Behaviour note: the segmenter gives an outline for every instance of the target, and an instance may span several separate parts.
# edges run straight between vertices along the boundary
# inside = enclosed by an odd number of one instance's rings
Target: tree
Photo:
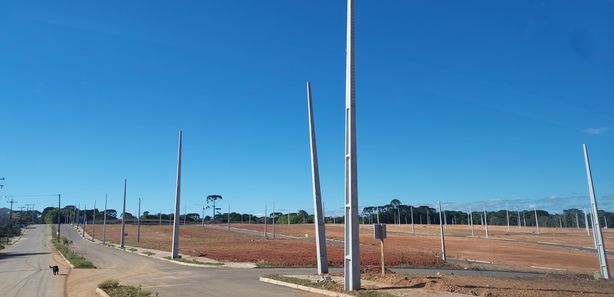
[[[206,199],[207,203],[207,204],[212,203],[213,207],[213,217],[214,221],[217,213],[218,214],[220,213],[218,211],[222,209],[220,208],[216,208],[215,205],[216,201],[222,199],[222,197],[221,195],[217,195],[213,194],[215,195],[208,195]]]

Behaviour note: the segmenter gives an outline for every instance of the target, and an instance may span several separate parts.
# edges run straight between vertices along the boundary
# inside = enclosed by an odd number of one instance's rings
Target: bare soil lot
[[[536,278],[503,278],[450,275],[428,277],[414,276],[390,273],[385,276],[375,273],[363,273],[361,278],[391,285],[391,289],[381,290],[394,296],[406,296],[406,293],[411,293],[411,288],[423,288],[432,290],[458,293],[477,296],[503,296],[524,297],[537,296],[541,297],[570,296],[614,296],[614,285],[613,281],[596,280],[586,275],[547,275]],[[401,287],[395,290],[394,287]]]
[[[596,254],[594,251],[578,249],[593,246],[592,239],[588,237],[583,229],[570,228],[566,229],[541,228],[541,235],[534,234],[532,229],[512,227],[511,232],[507,232],[507,227],[497,226],[489,226],[489,239],[484,239],[480,225],[475,227],[475,232],[478,237],[469,237],[471,233],[467,226],[449,226],[445,229],[448,257],[491,262],[490,268],[508,269],[525,271],[530,270],[538,270],[592,274],[598,270]],[[196,256],[202,256],[222,261],[249,262],[260,263],[264,266],[269,265],[292,266],[310,266],[315,265],[314,229],[312,225],[276,225],[276,234],[292,236],[270,240],[264,239],[262,235],[264,225],[232,224],[233,228],[254,230],[259,232],[238,232],[225,230],[225,225],[208,226],[203,228],[199,225],[182,225],[180,233],[180,253]],[[411,225],[389,225],[386,243],[386,261],[388,265],[406,265],[418,267],[445,265],[438,259],[440,244],[438,225],[415,225],[416,234],[411,234]],[[141,226],[141,243],[136,243],[136,225],[127,225],[127,245],[170,251],[172,226]],[[373,239],[371,225],[361,225],[360,241],[361,245],[361,260],[364,265],[379,265],[379,242]],[[343,244],[328,242],[329,262],[334,265],[341,265],[343,256]],[[343,240],[343,224],[326,225],[327,238]],[[107,239],[117,243],[119,238],[119,225],[107,225]],[[614,243],[606,231],[606,248]],[[96,238],[101,239],[102,228],[96,225]],[[543,242],[576,246],[580,248],[544,244]],[[459,265],[471,268],[477,264],[459,263]],[[88,225],[85,230],[91,234],[92,226]],[[270,224],[267,231],[272,232]]]

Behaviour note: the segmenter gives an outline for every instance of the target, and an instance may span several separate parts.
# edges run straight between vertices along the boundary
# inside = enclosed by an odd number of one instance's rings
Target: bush
[[[133,287],[135,286],[120,285],[118,281],[113,279],[109,279],[99,284],[98,287],[107,293],[110,297],[145,297],[158,296],[158,292],[153,292],[146,290],[142,290],[141,286]]]
[[[103,283],[98,284],[98,287],[104,290],[104,289],[108,289],[115,288],[119,287],[119,281],[114,279],[110,279],[108,280],[101,282]]]

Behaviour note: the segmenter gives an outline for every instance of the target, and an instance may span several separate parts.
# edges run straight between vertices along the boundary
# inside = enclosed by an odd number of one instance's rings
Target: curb
[[[101,289],[100,288],[96,288],[96,293],[102,296],[103,297],[111,297],[108,294]]]
[[[321,289],[304,286],[286,282],[279,281],[264,277],[259,277],[259,281],[272,284],[278,285],[301,290],[322,295],[334,297],[355,297],[355,296],[343,293],[337,292]]]

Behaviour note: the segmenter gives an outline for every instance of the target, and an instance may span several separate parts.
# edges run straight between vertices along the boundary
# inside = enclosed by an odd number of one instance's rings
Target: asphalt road
[[[93,262],[97,269],[73,269],[68,282],[70,296],[92,296],[97,284],[109,278],[117,279],[122,283],[137,285],[141,285],[146,289],[156,291],[162,296],[180,296],[184,297],[199,296],[247,296],[255,294],[259,296],[316,296],[305,292],[260,282],[259,277],[274,273],[281,274],[313,274],[315,269],[252,269],[195,267],[185,266],[130,253],[88,241],[82,238],[72,226],[62,225],[62,234],[73,241],[72,248]]]
[[[34,225],[25,230],[24,235],[13,245],[9,246],[0,252],[0,296],[13,297],[21,296],[26,297],[37,296],[51,296],[55,297],[64,295],[64,283],[66,276],[66,271],[60,271],[61,275],[53,276],[49,265],[58,265],[57,260],[59,260],[51,251],[50,246],[50,231],[48,225]]]

